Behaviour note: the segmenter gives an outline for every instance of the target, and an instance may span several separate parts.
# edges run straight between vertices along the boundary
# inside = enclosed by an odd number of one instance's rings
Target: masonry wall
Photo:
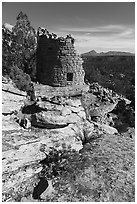
[[[73,43],[71,38],[55,38],[57,39],[51,38],[47,38],[47,36],[43,35],[38,38],[37,59],[37,77],[39,82],[43,84],[46,84],[54,86],[59,86],[76,85],[80,85],[84,84],[84,76],[85,74],[82,66],[82,62],[83,62],[79,55],[77,54],[74,48],[74,43]]]

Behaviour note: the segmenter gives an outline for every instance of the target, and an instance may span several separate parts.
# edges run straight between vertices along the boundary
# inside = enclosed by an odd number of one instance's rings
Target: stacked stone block
[[[42,35],[38,35],[38,39],[37,58],[37,76],[38,80],[40,83],[49,85],[54,86],[66,86],[71,85],[69,86],[78,85],[83,85],[84,83],[84,76],[85,74],[82,65],[83,62],[81,58],[77,53],[74,47],[74,39],[69,35],[65,38],[61,37],[57,38],[55,34],[47,34],[47,32],[46,32]]]

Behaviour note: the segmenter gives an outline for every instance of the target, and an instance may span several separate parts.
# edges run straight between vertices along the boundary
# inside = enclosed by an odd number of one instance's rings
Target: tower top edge
[[[60,42],[66,42],[74,44],[75,39],[70,35],[72,34],[69,34],[65,37],[59,37],[54,33],[50,33],[46,28],[40,27],[39,27],[37,31],[37,38],[40,39],[42,37],[44,37],[48,39],[52,39],[56,40]]]

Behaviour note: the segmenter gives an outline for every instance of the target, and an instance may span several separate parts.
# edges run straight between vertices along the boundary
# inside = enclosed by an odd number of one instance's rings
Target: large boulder
[[[57,105],[54,104],[48,101],[38,101],[37,104],[40,109],[41,107],[41,110],[50,111],[55,110]],[[60,104],[60,106],[58,105],[61,109],[62,106]]]
[[[33,114],[32,115],[32,125],[39,127],[48,128],[55,128],[64,127],[70,124],[74,124],[79,122],[84,119],[86,119],[86,116],[84,108],[82,107],[81,100],[79,99],[73,99],[67,98],[64,102],[64,104],[60,104],[60,101],[62,101],[62,97],[53,97],[50,99],[42,99],[42,98],[38,101],[36,105],[38,106],[40,111]]]
[[[71,106],[70,108],[73,113],[79,113],[80,111],[84,111],[84,108],[82,106],[76,107]]]
[[[42,127],[49,128],[53,128],[64,127],[68,125],[69,124],[71,124],[79,122],[81,120],[80,116],[79,116],[75,113],[71,113],[71,110],[69,113],[69,111],[64,109],[64,113],[63,111],[62,114],[58,111],[42,111],[38,113],[33,114],[32,117],[32,125]],[[72,114],[69,114],[70,113]]]
[[[102,88],[101,91],[101,93],[100,92],[97,88],[97,91],[96,88],[93,92],[89,93],[86,93],[82,95],[82,105],[84,109],[86,114],[86,118],[89,120],[99,121],[102,120],[102,122],[105,122],[106,118],[106,115],[112,111],[116,106],[118,102],[118,100],[113,100],[112,93],[108,98],[107,96],[105,100],[101,97],[99,97],[100,95],[101,94],[106,93],[105,89]],[[112,97],[112,100],[109,99],[111,99]]]
[[[60,108],[61,114],[62,116],[66,116],[71,114],[72,112],[70,108],[69,107],[65,107],[63,106],[61,110]],[[58,110],[59,110],[58,106],[57,109]]]
[[[55,147],[57,144],[61,144],[57,146],[59,147],[58,148],[60,149],[63,143],[64,144],[65,142],[66,146],[70,146],[77,151],[78,151],[83,148],[82,141],[80,137],[81,132],[78,126],[76,125],[78,124],[70,124],[66,127],[62,128],[58,128],[54,130],[50,130],[50,132],[51,136],[52,136],[50,140],[53,142]],[[45,143],[46,145],[48,144],[46,143]],[[46,139],[42,138],[44,139],[44,140]],[[42,141],[44,142],[43,140]]]
[[[71,100],[73,99],[68,99],[67,101],[66,99],[66,104],[69,106],[75,107],[79,107],[83,104],[81,104],[81,100],[79,99]]]
[[[65,117],[59,114],[56,114],[59,112],[55,111],[41,111],[40,113],[36,113],[32,115],[32,125],[39,127],[52,128],[56,128],[60,127],[67,126],[67,122]]]
[[[97,105],[93,107],[91,106],[90,110],[89,111],[91,117],[94,116],[103,116],[108,113],[110,112],[116,107],[117,103],[118,102],[114,103],[108,103],[110,102],[106,103],[98,103],[98,107]]]

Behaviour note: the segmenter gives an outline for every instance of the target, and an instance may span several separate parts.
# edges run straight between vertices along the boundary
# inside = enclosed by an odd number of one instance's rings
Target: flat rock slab
[[[7,114],[12,112],[16,110],[16,111],[20,111],[19,110],[24,104],[24,100],[26,96],[26,93],[21,91],[18,89],[14,87],[12,83],[7,83],[9,84],[2,84],[2,113]]]
[[[118,132],[116,128],[109,126],[110,125],[96,123],[94,121],[94,125],[95,123],[99,129],[104,132],[108,134],[113,134],[111,135],[115,134],[118,134]]]
[[[8,131],[12,130],[16,131],[17,130],[21,130],[22,128],[19,124],[15,122],[15,120],[11,117],[13,116],[8,115],[6,116],[2,115],[2,131]]]
[[[7,114],[12,112],[16,110],[16,111],[20,111],[19,110],[21,107],[22,106],[24,105],[24,98],[25,98],[24,96],[20,96],[16,95],[6,92],[2,92],[2,113]]]
[[[108,113],[110,112],[116,107],[117,103],[103,103],[105,104],[102,103],[97,106],[99,107],[91,107],[89,111],[91,116],[103,116]]]
[[[32,115],[32,124],[33,126],[49,128],[50,129],[54,128],[63,127],[67,126],[69,124],[73,124],[79,122],[81,119],[79,115],[75,113],[71,113],[70,115],[66,113],[70,113],[69,112],[65,110],[65,113],[64,111],[62,116],[61,114],[56,111],[42,111],[39,113],[35,113],[37,114]]]
[[[22,131],[24,130],[16,131],[15,130],[9,131],[3,131],[2,142],[2,148],[3,146],[2,155],[2,168],[3,190],[3,194],[8,194],[12,188],[15,194],[15,189],[20,189],[22,184],[28,180],[28,179],[32,178],[42,170],[42,166],[39,162],[45,158],[44,152],[46,153],[48,154],[52,147],[57,147],[60,149],[64,143],[68,146],[70,146],[74,149],[78,151],[83,147],[82,142],[76,134],[77,129],[70,125],[65,128],[59,128],[55,130],[54,129],[50,130],[41,130],[35,129],[31,131]],[[45,149],[43,153],[41,150],[41,145],[44,145]]]
[[[6,83],[2,83],[2,89],[3,91],[11,93],[22,96],[26,96],[26,92],[21,91],[17,88],[16,87],[12,82],[8,82]]]

